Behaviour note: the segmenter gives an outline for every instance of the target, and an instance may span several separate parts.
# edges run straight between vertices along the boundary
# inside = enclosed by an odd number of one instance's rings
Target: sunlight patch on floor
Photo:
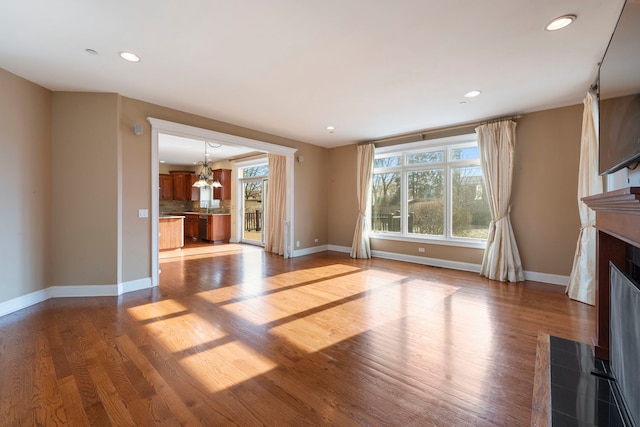
[[[339,264],[328,267],[323,267],[294,271],[263,278],[261,270],[257,267],[254,268],[254,272],[241,283],[198,293],[198,296],[211,303],[220,304],[231,302],[235,299],[251,297],[261,297],[266,293],[277,291],[282,288],[286,288],[294,286],[303,285],[308,282],[312,282],[330,277],[348,274],[361,269],[358,268]],[[304,272],[304,280],[299,278],[301,272]]]
[[[279,366],[269,359],[262,356],[250,347],[238,341],[232,341],[184,358],[179,362],[211,393],[218,392],[242,383],[255,377],[263,374]]]
[[[302,287],[295,287],[264,295],[257,295],[252,298],[222,306],[223,309],[248,321],[257,325],[261,325],[277,321],[292,316],[302,316],[320,310],[324,310],[326,306],[345,303],[354,298],[362,298],[368,293],[377,292],[379,288],[402,282],[405,276],[387,272],[378,272],[374,275],[369,271],[362,271],[358,270],[346,276],[342,274],[339,279],[328,278],[324,280],[314,281]],[[308,298],[311,294],[316,298]]]
[[[166,349],[172,352],[179,352],[207,344],[228,336],[226,332],[210,324],[207,320],[196,314],[190,313],[173,318],[157,320],[144,326],[150,335],[163,344]]]
[[[160,317],[188,311],[188,308],[182,304],[172,299],[164,300],[128,308],[127,311],[137,320],[141,321],[158,317]]]
[[[374,289],[363,296],[356,299],[345,299],[344,303],[332,306],[299,319],[296,319],[270,329],[271,332],[310,352],[315,352],[334,345],[340,342],[407,317],[419,315],[429,306],[442,305],[444,300],[459,288],[441,285],[433,286],[428,282],[420,280],[413,280],[402,284]],[[336,318],[343,319],[338,328],[335,322]],[[369,311],[366,307],[373,307]]]

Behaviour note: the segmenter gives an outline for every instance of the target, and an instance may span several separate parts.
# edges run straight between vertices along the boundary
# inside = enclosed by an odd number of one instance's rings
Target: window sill
[[[375,233],[370,233],[369,237],[373,239],[410,242],[438,245],[461,247],[479,249],[486,249],[486,240],[447,239],[428,238],[408,236],[399,234]]]

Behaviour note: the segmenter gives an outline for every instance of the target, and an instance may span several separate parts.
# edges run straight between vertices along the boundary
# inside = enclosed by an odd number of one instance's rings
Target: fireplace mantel
[[[596,308],[597,312],[596,325],[596,335],[593,340],[597,357],[608,360],[609,356],[609,294],[609,262],[612,261],[621,268],[625,268],[626,262],[627,244],[640,248],[640,187],[630,187],[583,198],[586,205],[596,211],[597,246],[596,275],[597,279],[596,298]]]

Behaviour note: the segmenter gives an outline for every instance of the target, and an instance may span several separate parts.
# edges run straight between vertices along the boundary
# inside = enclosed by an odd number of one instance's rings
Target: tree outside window
[[[470,142],[436,146],[433,141],[426,143],[423,149],[412,146],[412,151],[378,154],[375,159],[372,186],[372,204],[371,227],[373,232],[382,234],[389,233],[410,237],[416,237],[452,240],[486,239],[491,218],[488,203],[486,199],[477,143],[474,139]]]

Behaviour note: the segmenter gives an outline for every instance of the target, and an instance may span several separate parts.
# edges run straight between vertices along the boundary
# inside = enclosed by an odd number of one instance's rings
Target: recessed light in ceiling
[[[97,51],[93,49],[88,48],[84,50],[86,51],[86,52],[92,55],[98,55],[98,52]]]
[[[328,131],[331,133],[333,133],[335,129],[335,127],[333,126],[327,126],[326,129]]]
[[[160,163],[164,163],[167,161],[161,160],[160,159]]]
[[[464,93],[464,97],[471,98],[479,96],[481,93],[481,91],[479,90],[473,90],[469,92],[468,91],[465,95]]]
[[[545,30],[550,31],[555,31],[566,27],[576,20],[577,16],[575,15],[565,15],[554,19],[546,25]]]
[[[119,52],[120,57],[125,60],[131,62],[138,62],[140,61],[140,57],[133,53],[124,51],[120,51],[122,52]]]

